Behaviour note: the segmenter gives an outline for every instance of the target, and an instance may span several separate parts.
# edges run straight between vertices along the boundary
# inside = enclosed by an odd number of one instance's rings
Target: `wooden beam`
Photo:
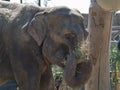
[[[89,10],[88,28],[89,32],[88,43],[88,45],[90,49],[90,55],[93,61],[94,66],[93,67],[93,71],[91,77],[85,86],[85,90],[111,90],[109,89],[110,87],[110,79],[109,75],[110,77],[109,70],[110,72],[109,65],[109,51],[110,43],[111,33],[111,29],[112,23],[111,25],[112,19],[112,13],[105,11],[99,7],[97,3],[96,4],[96,0],[91,0],[91,4]]]

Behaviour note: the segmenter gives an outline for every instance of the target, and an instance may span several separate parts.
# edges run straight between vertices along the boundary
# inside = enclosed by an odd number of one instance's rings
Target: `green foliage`
[[[115,69],[115,67],[118,73],[120,70],[120,51],[118,51],[117,46],[117,44],[115,44],[111,49],[110,61],[111,69],[113,72]]]
[[[55,81],[55,86],[58,86],[59,84],[59,90],[84,90],[84,87],[77,89],[69,88],[71,87],[67,86],[63,79],[63,74],[64,76],[63,72],[64,74],[64,70],[58,66],[54,65],[52,67],[52,71]]]
[[[117,48],[117,44],[113,44],[115,45],[111,48],[110,63],[111,70],[110,72],[111,78],[110,76],[111,80],[110,78],[111,82],[111,90],[116,90],[118,82],[119,84],[120,82],[120,52]]]
[[[56,79],[62,80],[63,76],[63,69],[55,65],[52,67],[52,69],[53,75],[55,79],[58,78]]]

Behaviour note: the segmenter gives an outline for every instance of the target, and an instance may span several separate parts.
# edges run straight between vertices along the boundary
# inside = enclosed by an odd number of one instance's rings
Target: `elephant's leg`
[[[44,63],[40,56],[36,56],[36,52],[32,53],[31,51],[28,50],[30,49],[26,50],[27,51],[17,48],[19,49],[14,49],[16,50],[15,52],[11,52],[10,56],[11,60],[11,63],[14,75],[19,87],[19,90],[41,90],[40,87],[40,81],[41,75],[43,71],[42,71],[44,67]]]
[[[53,77],[51,69],[51,67],[47,68],[47,69],[44,74],[42,74],[40,82],[40,90],[55,90],[55,86]]]
[[[25,65],[27,66],[22,65],[24,64],[20,62],[15,62],[17,63],[13,65],[13,70],[15,77],[16,80],[18,84],[19,90],[41,90],[39,86],[40,82],[41,73],[40,70],[35,66],[37,65],[33,63],[33,65],[36,67],[34,67],[29,63]]]
[[[14,78],[13,71],[12,71],[10,63],[8,59],[5,59],[4,61],[0,63],[0,85],[3,85],[8,82],[12,80],[14,80]]]

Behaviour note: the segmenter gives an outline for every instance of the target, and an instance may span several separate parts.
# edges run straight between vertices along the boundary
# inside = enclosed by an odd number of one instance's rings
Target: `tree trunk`
[[[38,5],[41,6],[41,0],[38,0]]]
[[[20,0],[20,3],[23,3],[22,0]]]
[[[105,11],[98,6],[96,2],[96,0],[91,0],[91,5],[89,9],[89,15],[88,26],[89,34],[88,41],[88,45],[90,49],[90,55],[93,61],[94,66],[93,67],[93,71],[91,76],[89,80],[85,86],[85,90],[109,90],[110,86],[110,79],[109,70],[110,72],[109,65],[109,50],[110,44],[111,30],[112,14],[112,13]]]
[[[2,0],[5,1],[11,1],[9,0]]]

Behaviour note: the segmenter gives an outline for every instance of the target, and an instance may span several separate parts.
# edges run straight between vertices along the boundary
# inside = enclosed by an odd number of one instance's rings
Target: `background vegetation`
[[[110,74],[111,88],[111,90],[117,90],[117,88],[120,83],[120,51],[118,51],[117,46],[117,44],[114,44],[112,48],[111,46],[110,62],[110,68],[111,66]]]

